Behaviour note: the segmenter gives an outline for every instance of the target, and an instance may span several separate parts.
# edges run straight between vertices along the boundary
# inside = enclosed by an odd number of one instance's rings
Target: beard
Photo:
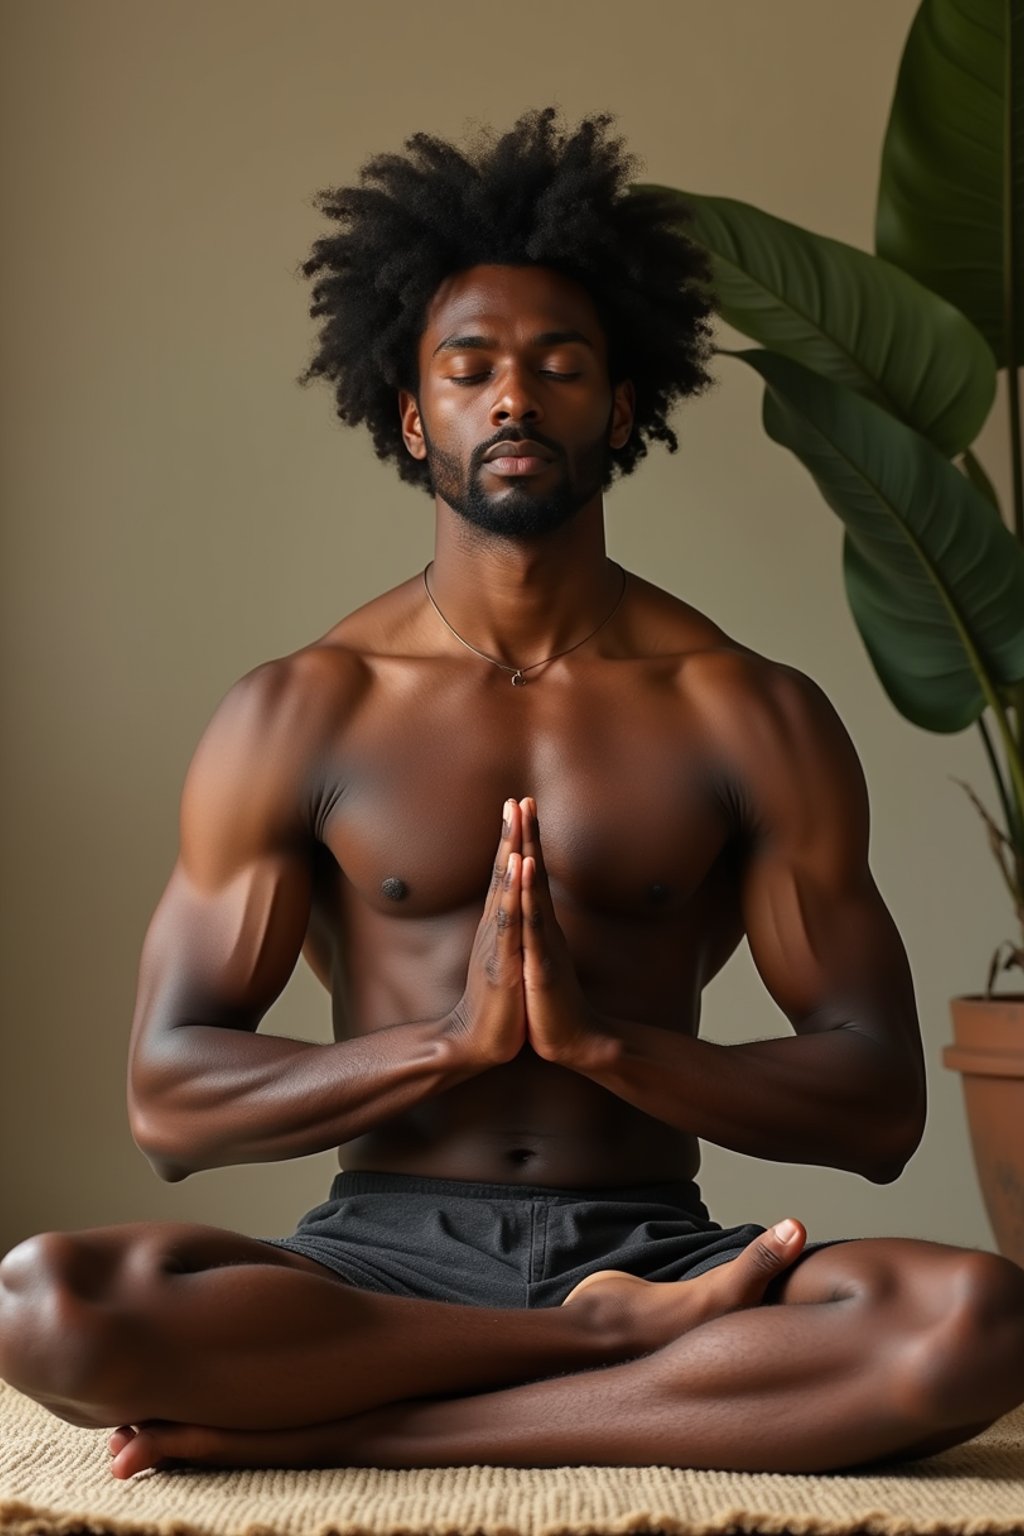
[[[482,463],[467,469],[457,457],[448,454],[430,439],[425,424],[421,422],[433,490],[456,514],[473,527],[497,537],[529,539],[545,536],[564,526],[607,485],[612,455],[605,435],[579,455],[573,473],[566,467],[557,474],[554,468],[543,471],[541,475],[510,479],[502,490],[486,491],[482,477],[487,473]],[[533,488],[541,478],[554,479],[543,489]]]

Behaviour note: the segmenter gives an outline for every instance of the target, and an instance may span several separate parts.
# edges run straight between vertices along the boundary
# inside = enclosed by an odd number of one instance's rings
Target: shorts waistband
[[[424,1176],[372,1171],[340,1171],[333,1179],[330,1194],[332,1200],[360,1194],[399,1193],[498,1201],[522,1201],[649,1203],[669,1205],[696,1214],[706,1214],[699,1187],[694,1180],[669,1180],[640,1185],[601,1187],[563,1187],[446,1179]]]

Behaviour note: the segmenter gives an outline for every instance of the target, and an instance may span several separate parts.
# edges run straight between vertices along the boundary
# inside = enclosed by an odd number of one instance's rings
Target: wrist
[[[467,1077],[509,1062],[521,1047],[521,1041],[489,1037],[481,1029],[478,1022],[475,1027],[461,1003],[451,1010],[439,1022],[439,1041],[449,1068]]]
[[[589,1010],[584,1023],[570,1036],[566,1036],[556,1042],[531,1042],[537,1055],[548,1061],[585,1076],[597,1075],[613,1067],[620,1051],[621,1040],[614,1028],[614,1021]]]

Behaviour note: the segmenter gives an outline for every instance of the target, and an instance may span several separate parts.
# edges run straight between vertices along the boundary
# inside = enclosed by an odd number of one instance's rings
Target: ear
[[[627,443],[631,435],[635,416],[635,390],[632,380],[625,379],[614,386],[613,400],[609,433],[609,446],[613,448],[621,448]]]
[[[415,396],[407,389],[400,389],[398,395],[398,406],[403,437],[408,451],[417,460],[426,460],[427,450],[423,435],[419,406]]]

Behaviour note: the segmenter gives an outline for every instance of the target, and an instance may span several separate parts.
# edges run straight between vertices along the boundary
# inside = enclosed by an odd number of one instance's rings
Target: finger
[[[537,885],[537,866],[535,856],[524,854],[522,864],[521,889],[521,898],[524,929],[524,943],[528,937],[538,941],[543,927],[543,913],[539,904]]]
[[[522,819],[522,843],[523,855],[533,858],[535,866],[534,885],[537,912],[542,915],[534,920],[539,924],[542,919],[547,921],[549,925],[558,925],[540,841],[540,834],[536,803],[534,797],[527,797],[519,803]]]
[[[544,911],[538,898],[537,871],[536,862],[532,856],[526,855],[523,859],[522,886],[522,945],[524,961],[524,979],[528,978],[531,985],[551,980],[553,971],[552,959],[546,937]]]
[[[508,868],[509,855],[513,851],[521,851],[522,820],[520,807],[517,801],[511,798],[503,805],[500,841],[492,870],[492,876],[488,895],[487,910],[492,910],[500,900],[503,884]]]
[[[527,799],[519,801],[519,813],[522,818],[522,851],[537,861],[537,868],[545,880],[548,872],[543,867],[543,853],[540,849],[540,823],[537,819],[537,802],[529,793]]]
[[[500,900],[495,919],[495,958],[504,971],[511,959],[518,961],[521,946],[522,914],[521,893],[522,871],[522,854],[511,852],[508,859],[508,866],[502,883]]]

